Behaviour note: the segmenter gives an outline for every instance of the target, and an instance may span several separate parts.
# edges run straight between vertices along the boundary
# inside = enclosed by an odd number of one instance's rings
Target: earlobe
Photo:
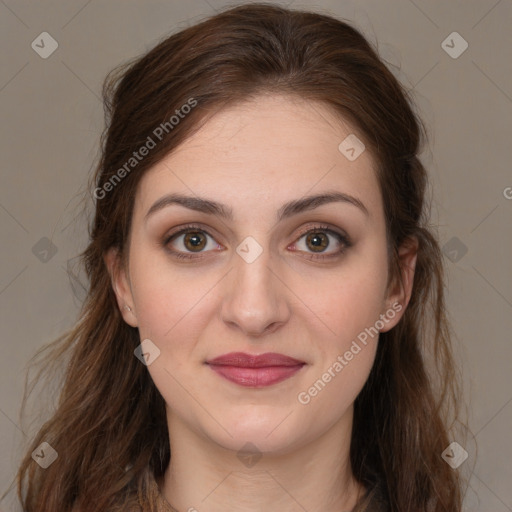
[[[104,256],[104,262],[107,268],[110,278],[113,290],[116,296],[117,303],[120,311],[126,323],[133,327],[137,327],[138,325],[133,305],[133,299],[130,284],[126,274],[126,272],[121,263],[118,251],[116,248],[110,248]]]

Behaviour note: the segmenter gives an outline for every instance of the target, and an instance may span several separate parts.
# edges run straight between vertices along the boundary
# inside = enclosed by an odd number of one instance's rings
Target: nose
[[[234,267],[225,288],[221,314],[223,321],[233,329],[239,329],[247,338],[259,338],[264,335],[274,332],[287,322],[290,312],[286,299],[285,292],[287,288],[273,266],[268,251],[264,250],[254,261],[248,262],[237,254],[234,255],[233,262]]]

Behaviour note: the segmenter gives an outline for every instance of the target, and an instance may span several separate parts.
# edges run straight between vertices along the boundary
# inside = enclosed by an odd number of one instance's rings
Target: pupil
[[[203,243],[199,234],[197,233],[189,233],[187,236],[186,241],[190,243],[191,243],[192,246],[196,248],[200,248]]]
[[[328,242],[324,236],[322,241],[322,234],[318,233],[314,233],[310,235],[309,234],[308,240],[309,242],[313,242],[313,246],[319,248],[323,248],[327,247],[328,243]]]

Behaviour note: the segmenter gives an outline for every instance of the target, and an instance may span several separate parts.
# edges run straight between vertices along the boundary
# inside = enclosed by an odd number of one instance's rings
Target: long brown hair
[[[145,366],[134,357],[134,349],[140,342],[137,329],[126,324],[118,309],[104,257],[108,248],[117,247],[125,260],[135,194],[141,176],[200,127],[215,111],[263,93],[288,94],[323,103],[358,129],[374,159],[385,210],[391,279],[400,278],[398,247],[414,236],[419,243],[412,298],[398,326],[381,334],[374,366],[355,404],[350,456],[354,477],[367,486],[381,481],[391,511],[458,512],[462,509],[462,480],[458,470],[453,470],[440,456],[451,442],[450,429],[458,422],[461,400],[461,376],[454,360],[450,329],[445,310],[443,260],[437,238],[429,222],[428,179],[419,155],[427,133],[407,90],[400,84],[362,33],[348,23],[323,14],[290,10],[270,4],[239,5],[167,37],[144,55],[113,70],[105,80],[103,93],[107,124],[101,140],[101,157],[90,187],[96,200],[89,244],[81,256],[89,281],[89,290],[75,328],[36,354],[47,354],[40,362],[49,372],[65,363],[64,381],[55,412],[34,437],[17,475],[19,497],[26,512],[105,510],[126,510],[147,483],[150,472],[158,479],[162,476],[171,459],[164,403]],[[32,461],[31,452],[46,441],[60,454],[56,461],[45,470]],[[128,168],[125,164],[150,136],[156,144],[143,159]],[[196,102],[177,122],[168,122],[178,109]]]

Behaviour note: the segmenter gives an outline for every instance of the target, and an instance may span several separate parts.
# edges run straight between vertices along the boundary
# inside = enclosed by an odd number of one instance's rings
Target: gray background
[[[294,8],[308,8],[351,20],[378,48],[396,76],[413,92],[416,104],[429,129],[430,143],[421,157],[431,173],[434,191],[433,220],[438,226],[449,272],[448,307],[456,336],[455,351],[464,373],[465,392],[473,438],[464,448],[470,453],[465,465],[475,468],[466,494],[465,511],[503,512],[512,510],[511,376],[512,288],[510,219],[512,214],[511,132],[512,102],[512,0],[450,1],[329,1],[305,3],[297,1],[286,3]],[[2,356],[0,360],[0,493],[10,485],[23,445],[37,429],[42,417],[36,415],[29,427],[19,422],[19,410],[27,364],[34,351],[73,325],[83,293],[79,272],[70,280],[65,270],[88,241],[80,198],[96,159],[104,119],[100,95],[102,80],[112,67],[151,48],[161,38],[200,19],[229,4],[222,1],[53,1],[39,2],[0,0],[0,37],[3,50],[0,77],[2,184],[0,196],[0,229],[3,250],[0,277]],[[47,32],[59,43],[56,51],[44,60],[30,47],[42,32]],[[460,56],[452,59],[441,44],[455,30],[470,44]],[[18,510],[12,491],[0,505],[0,511]],[[33,402],[47,412],[48,404]],[[459,51],[460,40],[449,44]]]

